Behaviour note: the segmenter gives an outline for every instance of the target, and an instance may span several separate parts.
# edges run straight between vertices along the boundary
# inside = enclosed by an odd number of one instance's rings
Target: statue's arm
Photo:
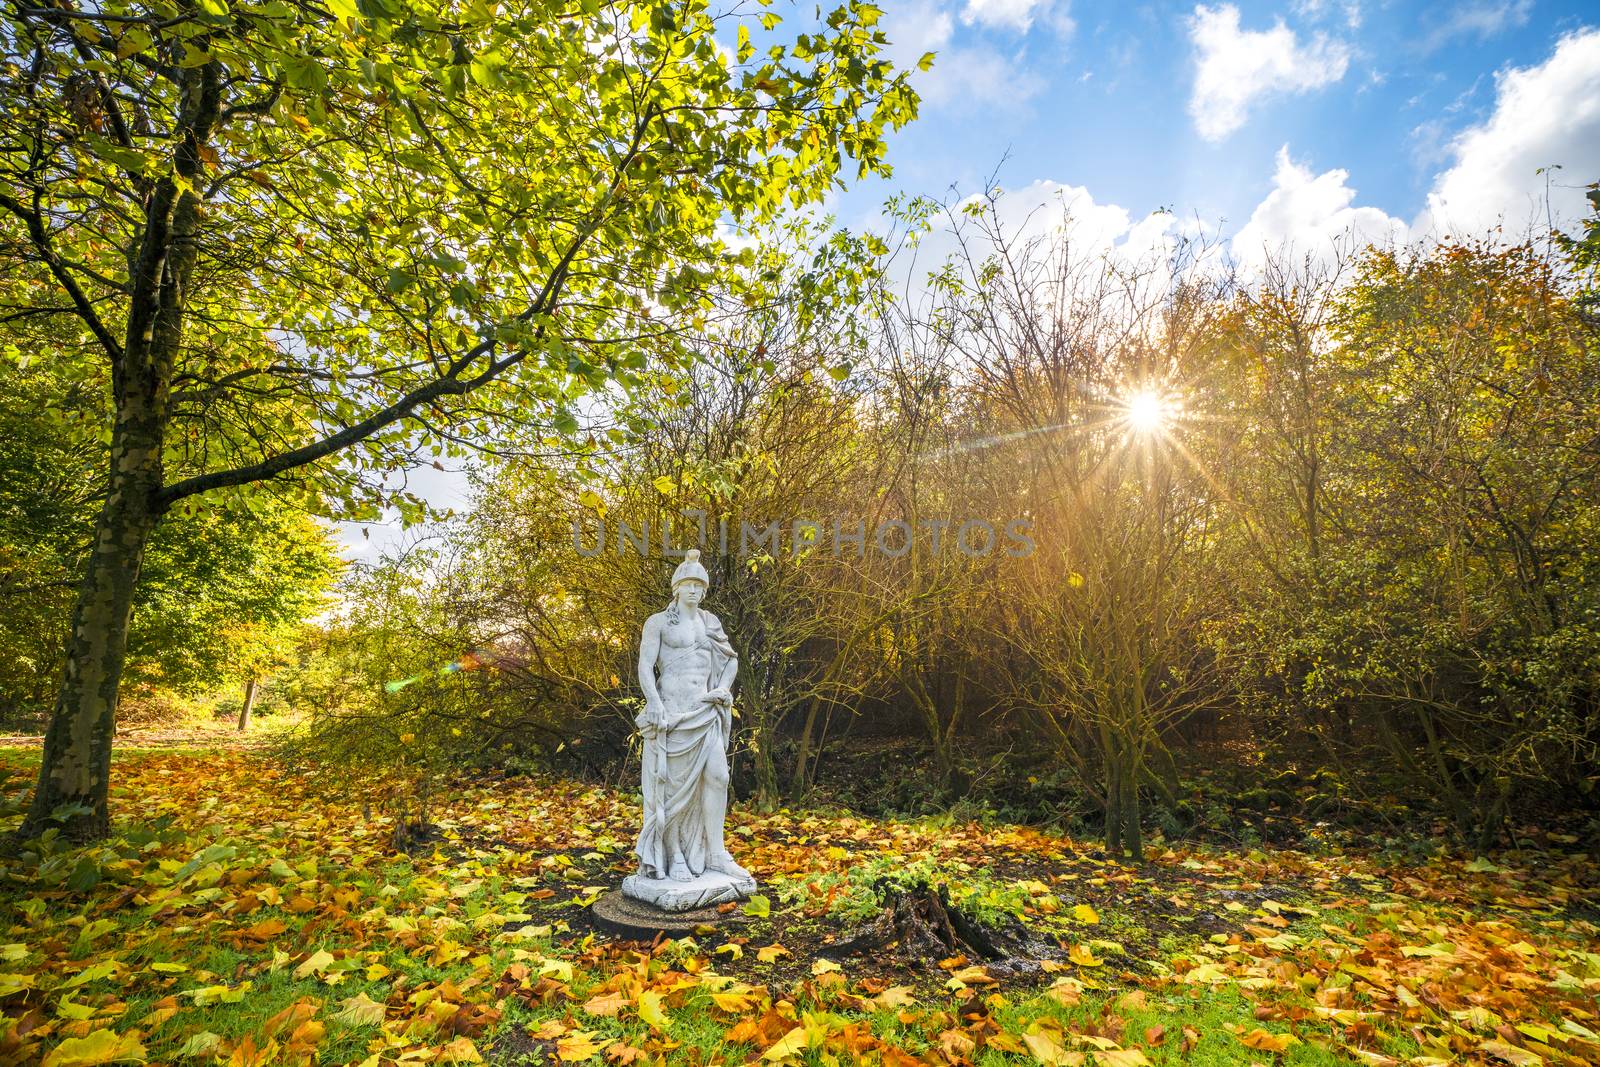
[[[708,613],[709,617],[708,622],[714,631],[714,636],[719,642],[730,650],[724,661],[722,668],[713,685],[713,690],[722,690],[730,694],[737,675],[738,661],[736,653],[731,651],[732,647],[721,624],[720,619]]]
[[[645,699],[645,709],[637,723],[642,729],[646,722],[659,726],[659,711],[662,706],[662,699],[659,692],[655,675],[655,664],[658,658],[660,646],[660,622],[653,617],[646,621],[642,634],[638,662],[639,683]]]

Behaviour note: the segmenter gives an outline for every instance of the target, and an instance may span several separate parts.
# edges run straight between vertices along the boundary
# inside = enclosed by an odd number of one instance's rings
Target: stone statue
[[[643,739],[643,826],[635,849],[640,872],[623,880],[622,894],[669,911],[684,911],[751,896],[757,886],[750,873],[736,863],[724,847],[724,827],[729,779],[727,754],[731,736],[731,690],[737,669],[737,656],[716,616],[700,608],[710,581],[696,549],[690,549],[672,577],[673,600],[666,609],[651,616],[644,625],[639,654],[639,675],[646,705],[636,721]]]

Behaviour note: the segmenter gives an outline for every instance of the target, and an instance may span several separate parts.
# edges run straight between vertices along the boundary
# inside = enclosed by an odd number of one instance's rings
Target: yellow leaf
[[[739,991],[730,990],[725,992],[717,992],[710,994],[712,1000],[716,1007],[732,1014],[740,1014],[750,1010],[759,1002],[759,996],[752,990],[746,989]]]
[[[1075,1006],[1080,1003],[1084,985],[1075,979],[1068,977],[1060,977],[1045,992],[1046,996],[1065,1006]]]
[[[1038,1062],[1048,1067],[1080,1067],[1087,1060],[1084,1053],[1066,1051],[1056,1040],[1046,1033],[1027,1033],[1021,1036],[1023,1041]]]
[[[956,972],[952,976],[952,980],[969,985],[986,985],[997,984],[997,980],[991,977],[983,965],[973,965]]]
[[[774,944],[758,949],[757,956],[758,960],[763,963],[772,963],[782,956],[788,956],[792,954],[786,948],[778,944]]]
[[[1183,975],[1183,981],[1192,984],[1219,984],[1228,982],[1230,978],[1218,964],[1208,963],[1197,966]]]
[[[1141,1050],[1120,1048],[1100,1051],[1095,1053],[1096,1062],[1103,1067],[1149,1067],[1150,1062]]]
[[[21,974],[9,973],[0,975],[0,998],[8,997],[33,987],[35,983],[35,976],[31,974]]]
[[[804,1026],[796,1026],[781,1039],[765,1051],[760,1059],[765,1062],[779,1063],[800,1058],[807,1046],[806,1030]]]
[[[720,946],[715,950],[715,954],[722,954],[730,956],[734,960],[742,959],[743,953],[743,947],[739,944],[735,942],[729,942]]]
[[[540,963],[540,974],[544,976],[552,976],[563,982],[571,982],[573,978],[573,968],[570,962],[546,959]]]
[[[885,1009],[909,1006],[917,1003],[910,986],[892,986],[866,1001],[879,1009]]]
[[[1079,944],[1075,944],[1069,949],[1068,956],[1069,961],[1081,967],[1098,967],[1103,964],[1103,960],[1096,958],[1086,946]]]
[[[1540,1067],[1544,1062],[1543,1058],[1535,1053],[1500,1040],[1490,1040],[1480,1044],[1479,1050],[1516,1067]]]
[[[101,1029],[79,1038],[69,1038],[63,1041],[44,1058],[41,1067],[93,1067],[97,1065],[127,1062],[142,1063],[146,1061],[145,1049],[134,1034],[120,1035],[109,1029]]]
[[[584,1031],[574,1031],[557,1041],[556,1058],[566,1062],[580,1062],[588,1059],[601,1052],[613,1043],[613,1039],[601,1039],[596,1042],[594,1033]]]
[[[1100,921],[1100,917],[1094,908],[1088,904],[1078,904],[1073,907],[1073,917],[1080,922],[1088,924],[1096,924]]]
[[[318,950],[299,965],[293,973],[296,978],[305,978],[314,973],[319,973],[335,962],[335,958],[325,950]]]
[[[465,1036],[458,1036],[440,1050],[436,1062],[455,1063],[482,1063],[483,1059],[472,1040]]]
[[[342,1010],[333,1016],[335,1020],[352,1026],[373,1025],[380,1025],[384,1022],[386,1014],[386,1006],[367,997],[365,993],[359,993],[341,1002]]]
[[[814,976],[832,972],[839,972],[842,968],[837,962],[828,959],[818,958],[812,965],[811,972]]]
[[[665,1013],[661,1004],[661,994],[653,990],[648,990],[641,993],[639,997],[638,1007],[639,1017],[653,1028],[659,1030],[666,1030],[670,1025],[670,1019]]]

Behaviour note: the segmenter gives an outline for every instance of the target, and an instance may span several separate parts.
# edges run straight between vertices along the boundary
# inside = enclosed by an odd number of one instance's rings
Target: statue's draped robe
[[[635,851],[640,861],[640,874],[647,878],[698,878],[723,848],[722,840],[711,841],[713,828],[706,825],[704,798],[705,789],[726,789],[726,780],[707,782],[707,771],[713,760],[725,760],[731,729],[731,710],[723,705],[700,701],[696,693],[694,700],[684,699],[684,706],[664,705],[664,717],[672,729],[657,728],[654,738],[644,743],[642,784],[644,819]],[[683,657],[708,656],[707,693],[714,685],[735,653],[718,618],[704,611],[705,633],[694,645],[668,650],[664,644],[658,672],[663,678]]]

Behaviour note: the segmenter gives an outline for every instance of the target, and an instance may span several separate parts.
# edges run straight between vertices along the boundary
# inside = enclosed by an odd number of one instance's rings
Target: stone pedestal
[[[591,906],[590,913],[595,926],[617,937],[649,942],[660,936],[673,939],[704,934],[707,927],[736,928],[748,920],[736,908],[723,915],[716,906],[683,911],[668,911],[624,895],[619,889],[603,893]]]
[[[693,880],[647,879],[634,874],[623,879],[621,891],[625,896],[649,904],[666,912],[680,912],[709,907],[726,902],[748,899],[757,890],[754,878],[748,875],[735,875],[709,870]]]

